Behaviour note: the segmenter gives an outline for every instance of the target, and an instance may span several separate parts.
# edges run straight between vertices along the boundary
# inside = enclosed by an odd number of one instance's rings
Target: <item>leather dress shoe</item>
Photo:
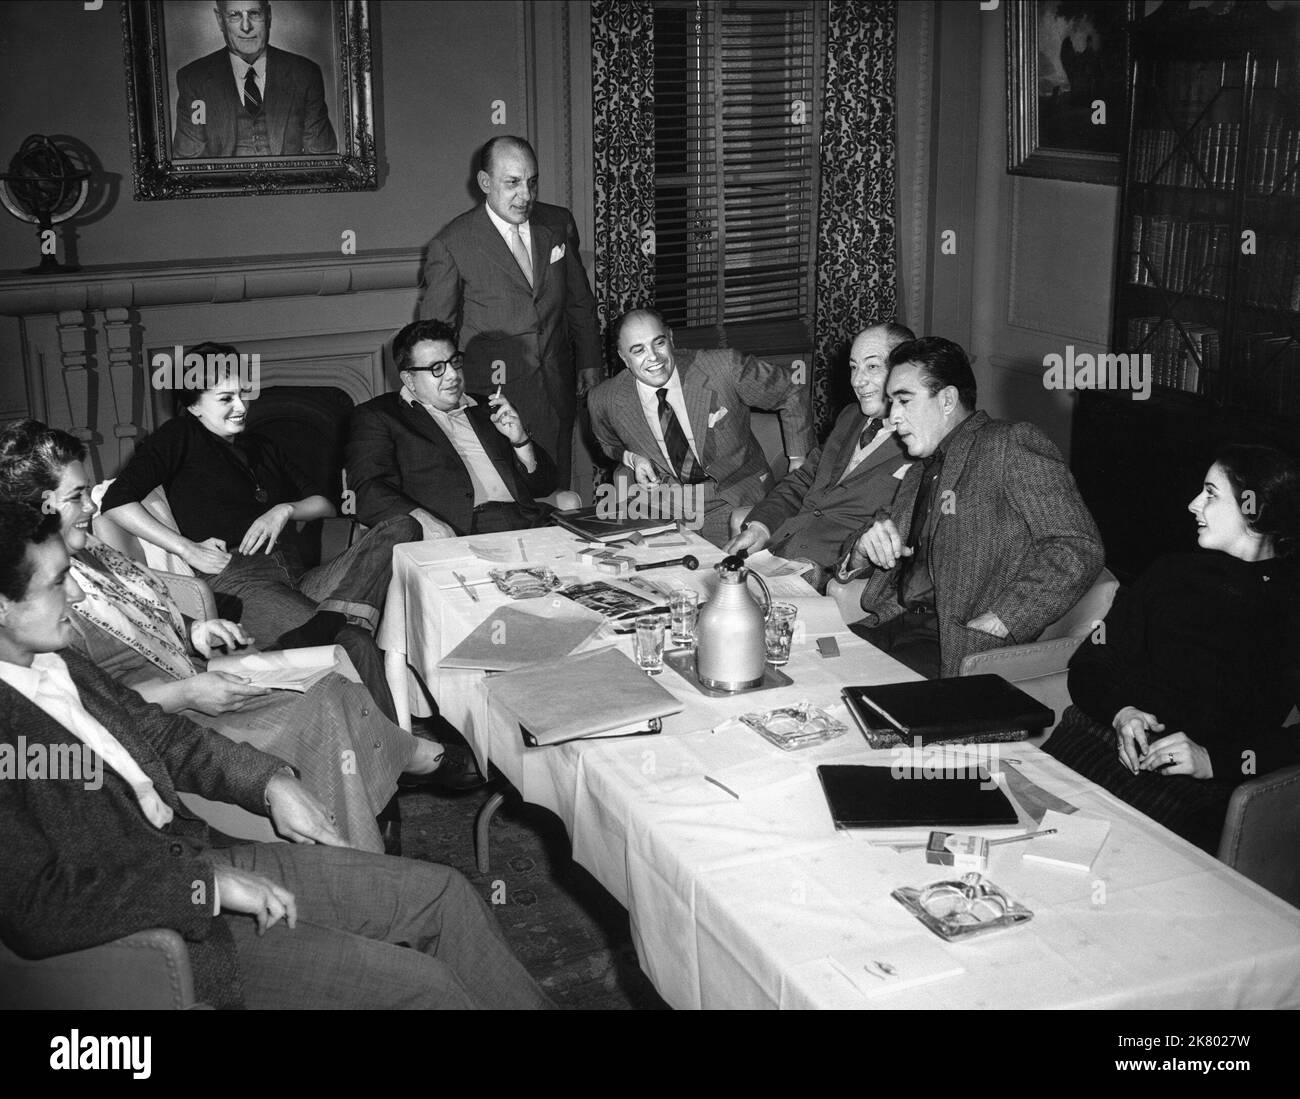
[[[440,765],[431,773],[420,775],[402,774],[398,780],[399,789],[405,790],[418,789],[430,789],[445,792],[462,792],[478,788],[486,784],[487,780],[479,771],[473,753],[467,746],[458,744],[443,744],[444,752]]]

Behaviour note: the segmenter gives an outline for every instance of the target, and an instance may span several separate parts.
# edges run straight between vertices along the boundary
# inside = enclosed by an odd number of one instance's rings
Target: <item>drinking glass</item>
[[[694,643],[699,601],[699,593],[692,589],[674,590],[668,599],[671,619],[671,639],[674,644],[680,646],[689,646]]]
[[[648,674],[653,676],[661,673],[663,666],[663,655],[667,617],[660,614],[638,616],[634,621],[635,633],[635,653],[638,666]]]
[[[766,659],[768,663],[774,666],[786,665],[790,657],[790,652],[797,610],[794,604],[783,602],[772,602],[765,624]]]

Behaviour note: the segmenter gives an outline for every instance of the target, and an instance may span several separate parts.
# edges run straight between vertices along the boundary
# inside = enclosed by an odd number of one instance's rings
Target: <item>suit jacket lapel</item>
[[[941,475],[936,486],[933,507],[938,509],[934,525],[936,543],[945,525],[940,521],[952,510],[946,506],[948,500],[955,500],[956,486],[962,474],[966,460],[974,443],[976,433],[981,424],[989,418],[982,411],[972,414],[969,424],[960,425],[960,434],[945,455]]]
[[[639,385],[630,370],[625,369],[614,379],[618,388],[612,396],[612,406],[617,420],[626,424],[625,448],[648,458],[662,471],[668,471],[668,465],[661,446],[656,439],[642,406]],[[617,412],[627,409],[626,415],[620,417]]]
[[[206,143],[209,148],[218,148],[222,151],[215,155],[232,156],[237,148],[238,139],[237,122],[238,113],[244,109],[241,95],[237,87],[227,53],[223,51],[219,60],[219,65],[210,86],[216,97],[209,106],[206,125],[210,128],[217,127],[219,140],[214,142],[210,138]]]
[[[534,278],[534,299],[540,297],[544,282],[549,276],[551,252],[556,243],[550,228],[534,220],[530,224],[531,250]]]
[[[527,281],[512,251],[491,220],[484,205],[479,208],[478,215],[474,220],[473,227],[480,253],[505,272],[508,277],[516,281],[517,288],[532,297],[534,290],[529,288]],[[534,281],[536,285],[536,249],[534,241],[533,257]]]
[[[266,113],[268,140],[273,155],[281,155],[284,145],[284,136],[287,126],[292,93],[288,83],[288,72],[276,48],[268,48],[265,87],[263,99],[263,108]]]
[[[697,370],[693,370],[694,355],[679,354],[678,370],[692,435],[697,449],[700,462],[707,466],[708,460],[707,456],[709,427],[708,420],[713,391]]]

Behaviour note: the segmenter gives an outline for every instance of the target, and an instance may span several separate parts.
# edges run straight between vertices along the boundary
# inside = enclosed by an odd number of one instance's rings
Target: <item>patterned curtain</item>
[[[895,201],[894,93],[895,85],[895,5],[892,0],[830,0],[823,117],[819,159],[821,172],[817,246],[816,301],[814,320],[813,412],[819,437],[825,438],[837,413],[833,392],[833,373],[847,342],[872,320],[893,320],[896,308],[894,219]]]
[[[654,57],[653,10],[650,0],[592,0],[595,263],[595,294],[602,331],[627,308],[654,303],[654,226],[655,172],[654,149]]]

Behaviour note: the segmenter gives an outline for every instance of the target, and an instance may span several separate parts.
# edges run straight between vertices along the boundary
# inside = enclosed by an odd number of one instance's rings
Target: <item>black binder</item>
[[[1018,825],[1019,817],[1003,789],[976,775],[923,778],[919,764],[913,767],[850,765],[821,765],[816,769],[837,829],[859,828],[959,828]]]
[[[974,739],[1020,739],[1044,729],[1054,721],[1054,712],[999,675],[983,675],[866,686],[847,686],[841,692],[849,711],[873,747],[885,746],[877,742],[912,744],[916,737],[923,743],[970,741]]]

